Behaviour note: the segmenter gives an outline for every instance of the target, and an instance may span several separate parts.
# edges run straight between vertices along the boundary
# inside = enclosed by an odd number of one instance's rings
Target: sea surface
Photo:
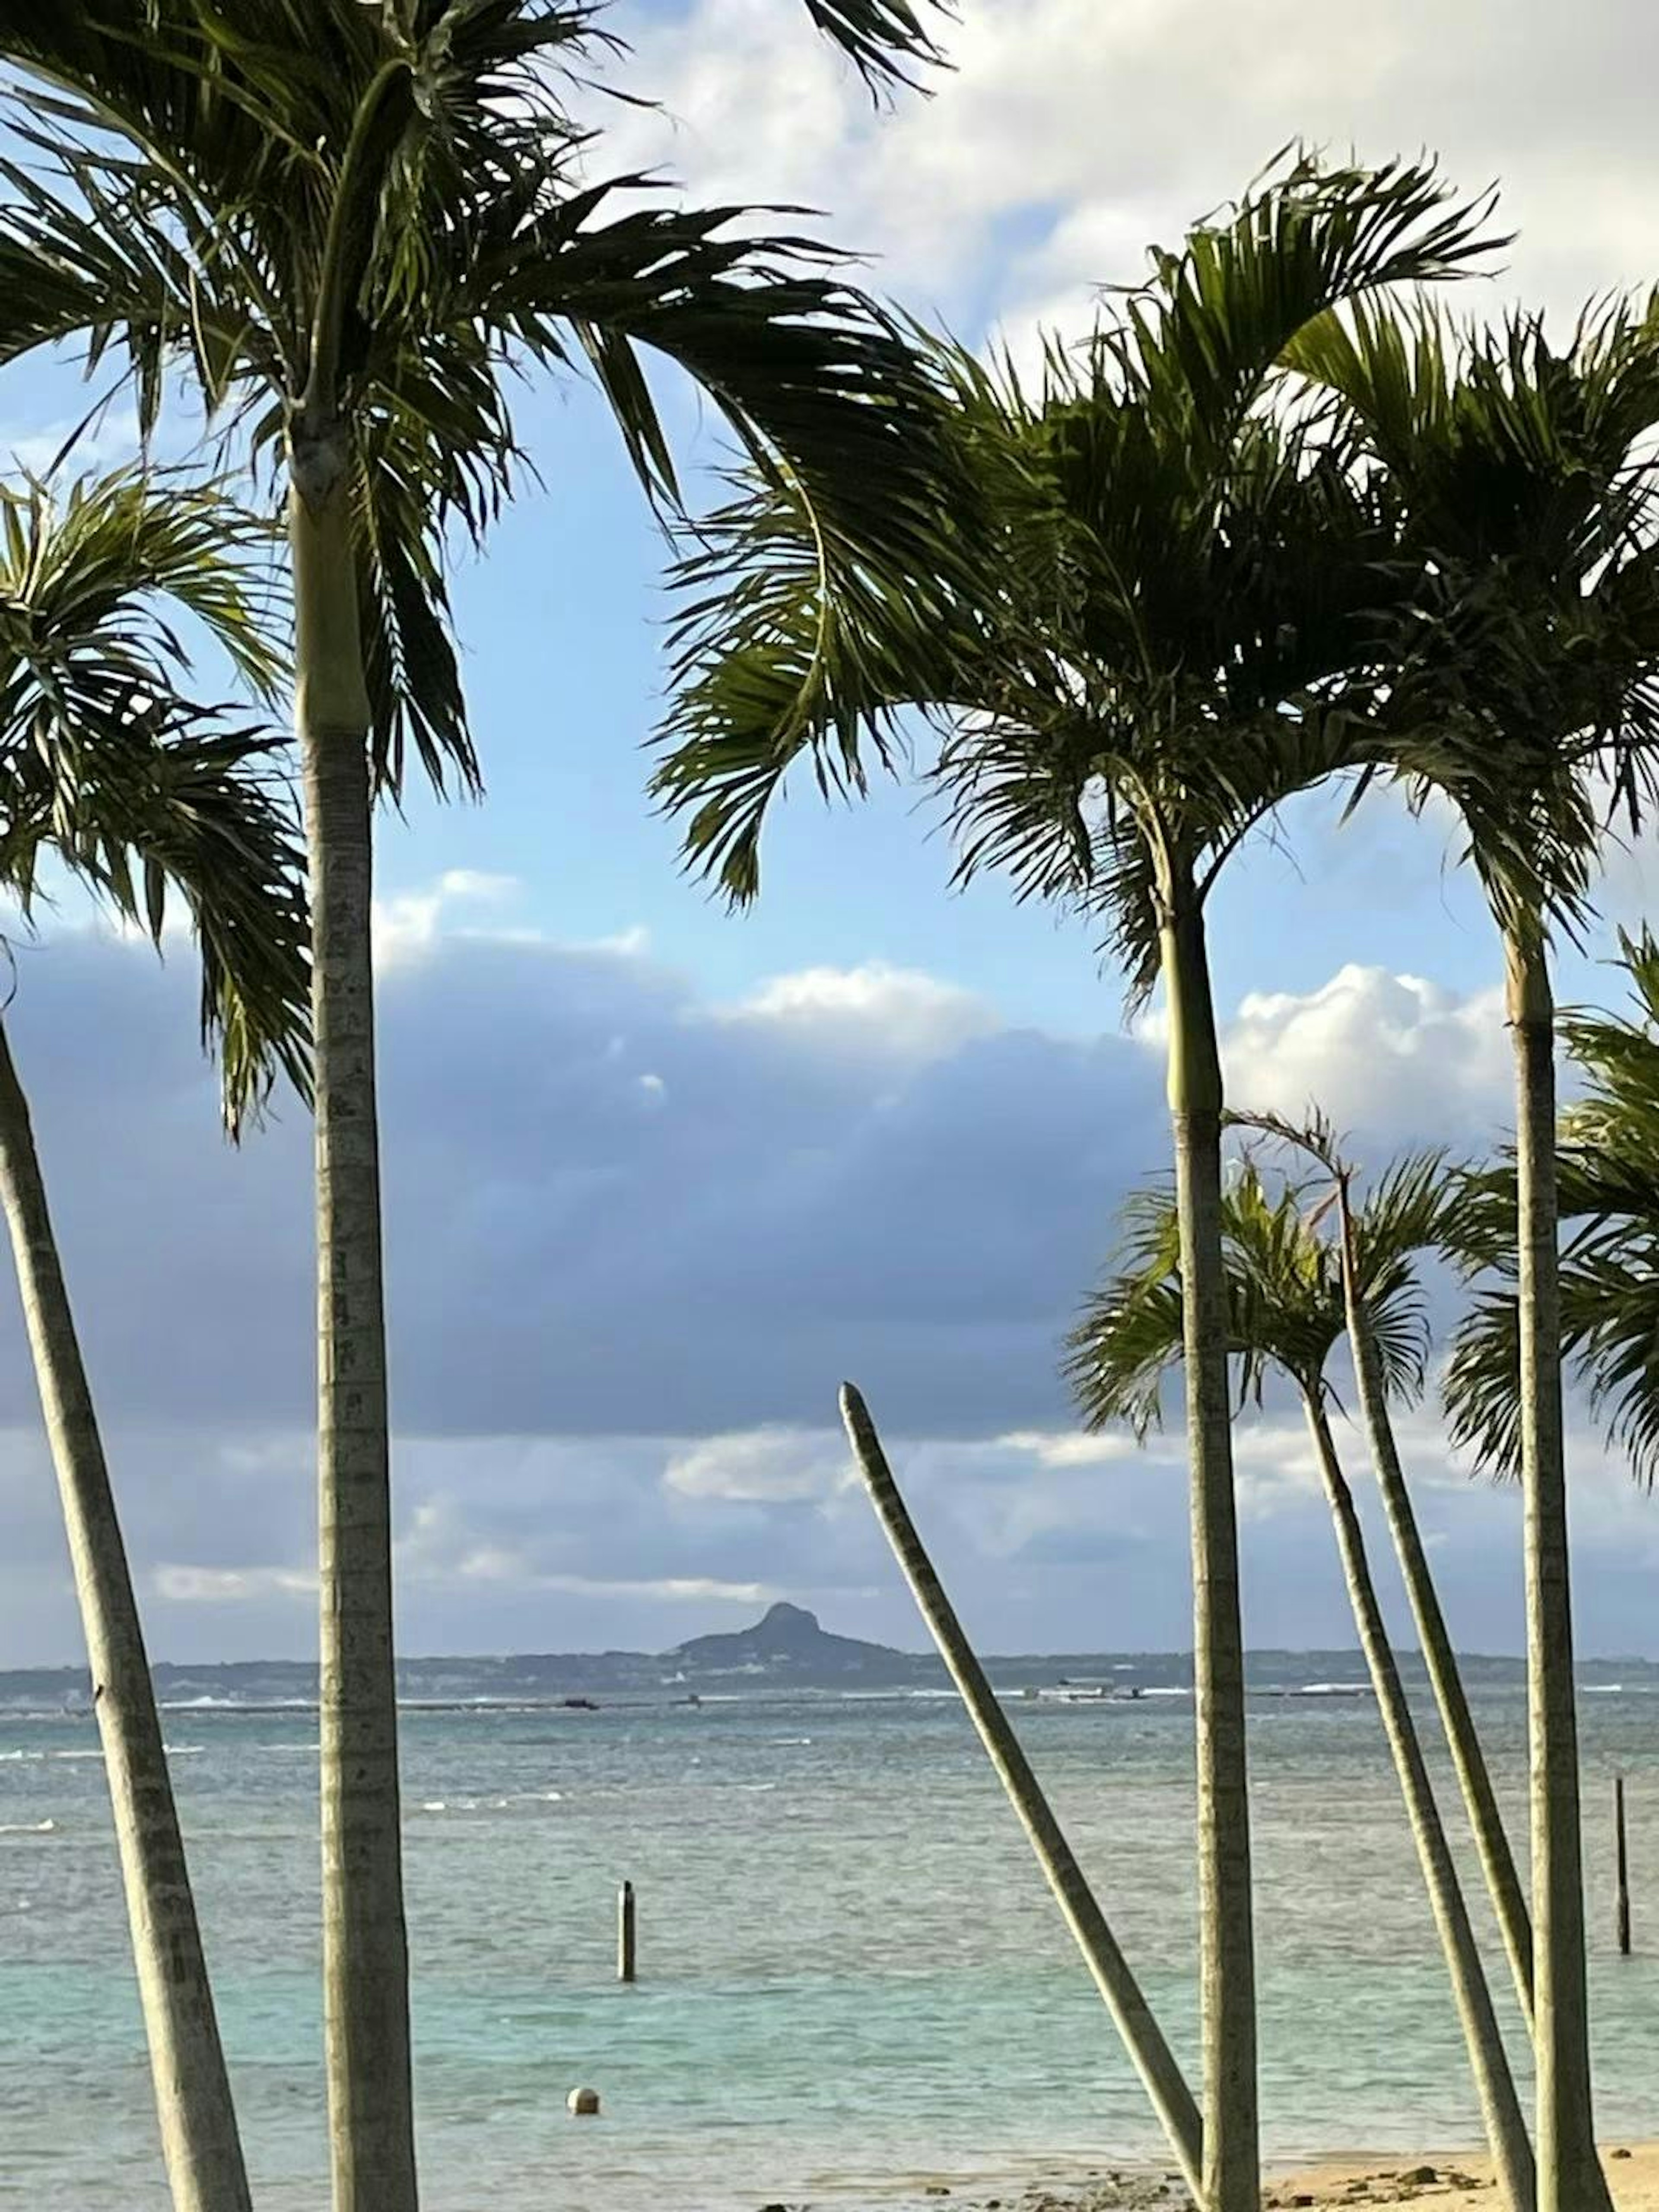
[[[918,2203],[927,2179],[963,2185],[1164,2158],[1141,2094],[964,1717],[946,1695],[755,1696],[567,1710],[409,1711],[404,1720],[406,1836],[424,2195],[428,2212],[746,2212],[769,2203],[858,2207]],[[1251,1706],[1265,2119],[1271,2151],[1460,2146],[1478,2141],[1477,2114],[1427,1908],[1370,1701],[1312,1695],[1256,1698]],[[52,2212],[166,2212],[146,2068],[95,1737],[89,1718],[0,1713],[0,2205]],[[317,2212],[326,2198],[319,2015],[314,1713],[173,1709],[165,1717],[259,2204],[268,2212]],[[1018,1700],[1012,1706],[1032,1758],[1178,2052],[1196,2065],[1190,1700],[1173,1693],[1092,1704]],[[1582,1699],[1600,2121],[1607,2137],[1659,2133],[1659,1695],[1604,1686]],[[1480,1692],[1477,1711],[1515,1821],[1524,1775],[1523,1700],[1507,1687]],[[1627,1775],[1637,1956],[1614,1955],[1611,1803],[1614,1771]],[[615,1983],[616,1884],[629,1877],[639,1894],[640,1983]],[[1506,2023],[1516,2017],[1482,1896],[1475,1897]],[[564,2100],[578,2082],[601,2091],[603,2117],[574,2122]],[[1442,1760],[1435,1768],[1460,1846],[1464,1828]]]

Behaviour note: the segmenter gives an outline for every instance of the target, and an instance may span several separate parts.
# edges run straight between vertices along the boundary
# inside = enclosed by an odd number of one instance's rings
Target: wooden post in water
[[[1618,1946],[1620,1956],[1631,1955],[1631,1923],[1628,1880],[1624,1780],[1621,1775],[1615,1778],[1615,1828],[1617,1880],[1616,1913]]]
[[[636,1978],[635,1899],[632,1881],[623,1881],[618,1893],[618,1980],[625,1984],[633,1984]]]

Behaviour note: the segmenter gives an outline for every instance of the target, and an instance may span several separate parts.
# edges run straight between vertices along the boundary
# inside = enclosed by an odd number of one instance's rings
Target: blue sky
[[[542,474],[455,586],[487,801],[441,808],[419,792],[380,830],[388,1177],[404,1641],[420,1650],[670,1643],[788,1595],[850,1631],[915,1641],[908,1608],[844,1477],[832,1393],[851,1363],[891,1420],[969,1620],[994,1645],[1185,1643],[1184,1539],[1176,1445],[1144,1458],[1077,1438],[1053,1372],[1054,1347],[1108,1243],[1116,1199],[1164,1158],[1155,1039],[1127,1036],[1084,929],[1013,905],[995,881],[952,895],[948,848],[912,789],[884,785],[861,807],[826,811],[805,781],[772,823],[760,907],[733,918],[678,871],[673,830],[645,805],[646,742],[661,709],[662,548],[592,392],[575,382],[526,394],[521,427]],[[970,336],[1082,326],[1092,283],[1137,275],[1143,246],[1222,199],[1294,135],[1382,156],[1432,143],[1470,189],[1501,173],[1522,240],[1472,310],[1522,294],[1557,309],[1659,272],[1659,166],[1647,110],[1659,31],[1637,0],[1565,14],[1543,0],[1383,0],[1360,20],[1280,0],[1164,0],[1122,12],[1085,0],[967,0],[938,96],[877,116],[788,0],[619,6],[638,49],[627,82],[664,100],[667,118],[613,110],[614,166],[672,165],[698,195],[800,200],[824,208],[824,233],[876,254],[872,279]],[[184,960],[165,975],[66,924],[26,958],[15,1018],[160,1651],[186,1657],[310,1647],[305,1132],[295,1112],[236,1159],[216,1148],[210,1084],[193,1061]],[[1508,1115],[1492,938],[1447,829],[1377,802],[1345,828],[1318,799],[1231,867],[1212,922],[1217,990],[1236,1093],[1293,1109],[1316,1091],[1376,1149],[1417,1138],[1488,1143]],[[1272,1419],[1243,1439],[1251,1631],[1279,1644],[1351,1640],[1299,1431]],[[15,1324],[0,1317],[0,1662],[74,1656],[76,1634]],[[1512,1504],[1467,1486],[1425,1415],[1413,1438],[1463,1640],[1514,1649],[1519,1630]],[[1648,1596],[1658,1525],[1580,1425],[1581,1610],[1591,1649],[1655,1648]],[[35,461],[82,403],[59,371],[0,379],[0,448]],[[1645,856],[1616,855],[1608,912],[1641,911]],[[1604,990],[1605,934],[1562,975],[1564,997]],[[694,460],[715,453],[708,426],[672,401]]]

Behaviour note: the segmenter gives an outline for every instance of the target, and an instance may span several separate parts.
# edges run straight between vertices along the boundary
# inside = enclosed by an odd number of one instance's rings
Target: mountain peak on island
[[[825,1632],[813,1612],[785,1601],[777,1601],[749,1629],[694,1638],[666,1655],[680,1666],[708,1671],[778,1674],[810,1671],[815,1674],[865,1673],[904,1664],[902,1657],[879,1645]]]
[[[758,1641],[789,1645],[823,1639],[824,1633],[815,1613],[785,1601],[773,1603],[753,1629],[746,1632]]]

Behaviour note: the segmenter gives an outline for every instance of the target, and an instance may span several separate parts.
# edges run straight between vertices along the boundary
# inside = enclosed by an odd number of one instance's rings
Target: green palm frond
[[[1277,362],[1295,331],[1338,301],[1384,285],[1455,274],[1483,252],[1486,204],[1455,205],[1431,167],[1330,169],[1298,156],[1155,264],[1148,283],[1109,304],[1090,346],[1050,349],[1036,386],[940,344],[932,362],[948,406],[948,453],[926,442],[926,475],[975,488],[972,500],[923,497],[902,558],[871,592],[828,575],[808,513],[760,477],[688,572],[695,607],[654,789],[688,823],[687,854],[738,899],[754,895],[765,812],[797,761],[811,760],[826,790],[861,791],[867,763],[896,764],[895,718],[906,705],[924,710],[942,731],[933,775],[957,835],[963,872],[1001,866],[1024,895],[1058,897],[1099,917],[1138,994],[1156,970],[1157,904],[1174,872],[1206,882],[1239,840],[1296,790],[1365,758],[1366,684],[1383,605],[1398,594],[1395,518],[1320,425],[1288,421],[1272,404]],[[768,716],[783,669],[812,664],[821,678],[804,714]]]
[[[911,83],[911,69],[940,63],[941,52],[927,27],[928,7],[904,0],[805,0],[811,22],[851,58],[873,91],[891,82]],[[946,16],[955,10],[940,8],[937,12]]]
[[[1580,1010],[1563,1017],[1560,1033],[1584,1087],[1561,1116],[1557,1158],[1558,1198],[1565,1237],[1561,1270],[1562,1346],[1612,1449],[1625,1454],[1639,1481],[1650,1487],[1659,1472],[1659,948],[1646,928],[1635,936],[1621,933],[1622,966],[1631,983],[1633,1010],[1628,1016]],[[1468,1274],[1486,1279],[1456,1341],[1444,1383],[1455,1435],[1492,1473],[1512,1479],[1519,1469],[1520,1364],[1516,1293],[1517,1214],[1515,1156],[1510,1149],[1492,1168],[1462,1177],[1444,1226],[1445,1248]]]
[[[160,471],[120,471],[62,490],[30,480],[0,497],[0,882],[27,917],[37,899],[42,860],[49,855],[160,947],[173,899],[185,907],[201,957],[203,1040],[220,1059],[226,1117],[234,1132],[260,1103],[279,1069],[304,1093],[308,1081],[307,922],[303,868],[287,792],[274,768],[270,732],[182,696],[191,662],[174,619],[188,612],[260,691],[280,686],[283,661],[270,639],[270,530],[226,502],[216,489]]]
[[[1420,1273],[1420,1261],[1445,1249],[1449,1214],[1459,1202],[1467,1176],[1438,1147],[1401,1155],[1370,1179],[1362,1195],[1357,1189],[1358,1174],[1328,1115],[1312,1106],[1299,1121],[1279,1114],[1232,1110],[1224,1117],[1231,1127],[1255,1133],[1314,1165],[1314,1181],[1299,1196],[1302,1215],[1310,1233],[1330,1223],[1329,1264],[1335,1268],[1335,1292],[1346,1322],[1342,1249],[1342,1219],[1350,1218],[1357,1296],[1372,1337],[1386,1390],[1391,1398],[1413,1401],[1425,1388],[1431,1348],[1430,1317]]]
[[[1393,770],[1418,805],[1433,789],[1449,796],[1463,815],[1470,858],[1504,927],[1524,935],[1547,915],[1573,929],[1584,914],[1599,830],[1597,785],[1609,780],[1633,822],[1651,800],[1659,720],[1658,490],[1646,450],[1659,418],[1659,328],[1651,301],[1613,301],[1583,316],[1565,348],[1552,345],[1539,317],[1516,313],[1497,330],[1460,329],[1429,302],[1395,315],[1367,302],[1351,303],[1310,325],[1287,350],[1291,367],[1335,402],[1338,422],[1399,507],[1401,544],[1420,580],[1394,616],[1396,665],[1384,720]]]
[[[276,459],[289,430],[336,411],[351,422],[360,479],[356,508],[379,775],[394,793],[412,755],[434,778],[477,781],[443,577],[449,537],[485,529],[520,464],[507,397],[514,372],[536,364],[595,376],[641,477],[658,501],[678,504],[677,471],[645,366],[653,355],[678,365],[714,401],[755,466],[797,503],[820,550],[820,580],[829,596],[892,581],[935,555],[941,538],[934,380],[901,327],[848,282],[847,259],[747,209],[642,204],[651,179],[591,180],[596,146],[565,105],[570,79],[616,43],[586,0],[429,0],[368,8],[359,0],[149,0],[145,35],[134,38],[129,0],[65,0],[0,24],[0,51],[30,76],[17,122],[30,158],[13,163],[0,216],[0,355],[79,339],[94,362],[127,356],[147,426],[179,366],[222,423],[246,425],[258,452]],[[811,14],[873,82],[933,58],[921,0],[810,0]],[[773,722],[810,710],[788,684],[821,683],[823,653],[769,664]]]
[[[1235,1362],[1241,1401],[1260,1401],[1267,1372],[1277,1369],[1305,1391],[1324,1395],[1328,1359],[1346,1328],[1340,1252],[1301,1185],[1284,1182],[1274,1194],[1254,1164],[1247,1164],[1224,1193],[1222,1227],[1229,1315],[1229,1355]],[[1062,1370],[1085,1421],[1093,1428],[1122,1419],[1141,1440],[1161,1421],[1163,1386],[1185,1355],[1178,1228],[1173,1197],[1164,1185],[1134,1193],[1126,1205],[1113,1271],[1091,1296],[1067,1340]],[[1382,1179],[1376,1213],[1364,1215],[1364,1294],[1389,1395],[1409,1399],[1421,1389],[1428,1355],[1427,1317],[1413,1261],[1418,1215],[1399,1200],[1432,1172],[1425,1163],[1403,1163]]]

